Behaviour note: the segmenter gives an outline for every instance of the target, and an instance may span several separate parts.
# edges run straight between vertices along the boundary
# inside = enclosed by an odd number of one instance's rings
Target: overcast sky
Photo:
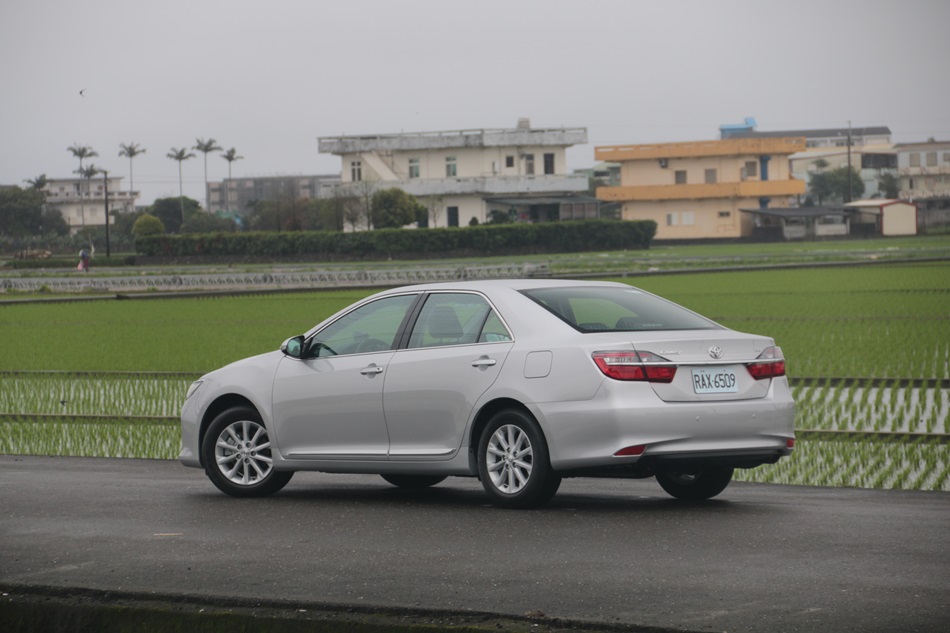
[[[178,194],[177,164],[165,154],[210,137],[245,157],[233,165],[234,176],[339,173],[339,158],[318,153],[318,136],[514,127],[519,117],[529,117],[533,127],[587,127],[590,144],[569,150],[570,169],[593,165],[595,145],[717,139],[719,125],[756,117],[759,130],[888,125],[896,142],[950,138],[950,3],[946,0],[753,0],[749,1],[371,0],[1,0],[0,5],[0,184],[19,184],[34,176],[70,177],[79,164],[66,149],[74,143],[90,146],[100,154],[92,162],[128,180],[129,160],[118,157],[119,144],[135,142],[148,150],[134,161],[134,181],[143,203]],[[184,163],[185,194],[204,202],[202,155]],[[214,153],[208,156],[208,180],[227,178],[227,162]]]

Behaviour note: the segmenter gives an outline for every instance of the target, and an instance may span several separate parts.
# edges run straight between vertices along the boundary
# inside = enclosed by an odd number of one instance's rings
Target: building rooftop
[[[820,138],[847,137],[849,133],[849,128],[833,128],[775,131],[743,131],[729,132],[728,138],[778,138],[791,137]],[[886,126],[872,126],[868,127],[856,127],[850,128],[851,137],[891,135],[891,130]]]
[[[629,160],[688,158],[716,156],[738,156],[768,154],[786,155],[805,150],[806,142],[804,137],[763,138],[735,138],[705,141],[697,141],[651,144],[639,144],[595,147],[595,159],[600,160],[618,162]]]
[[[939,141],[933,140],[928,141],[904,143],[899,143],[894,146],[895,150],[921,150],[921,151],[929,149],[938,150],[942,150],[950,148],[950,140]]]
[[[380,151],[397,151],[518,146],[568,146],[587,143],[587,129],[582,127],[564,128],[531,128],[527,120],[521,120],[515,129],[468,129],[428,132],[330,136],[318,138],[318,148],[320,153],[341,154]]]

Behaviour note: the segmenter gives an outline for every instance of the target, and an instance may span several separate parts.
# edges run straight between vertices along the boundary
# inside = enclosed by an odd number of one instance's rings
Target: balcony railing
[[[481,129],[473,129],[431,132],[350,136],[322,137],[318,138],[318,149],[320,153],[345,154],[380,151],[398,151],[476,147],[537,146],[568,146],[587,143],[587,128],[570,128]]]
[[[578,192],[587,191],[589,184],[587,177],[583,175],[539,175],[510,177],[492,176],[464,178],[428,179],[409,179],[378,181],[377,185],[381,188],[397,187],[416,197],[458,195],[503,195],[537,193]],[[344,183],[351,186],[355,183]]]
[[[55,203],[60,202],[66,203],[74,201],[85,200],[104,200],[105,194],[103,191],[92,191],[88,192],[84,191],[81,193],[73,191],[59,192],[54,191],[52,192],[47,192],[47,201]],[[127,191],[115,191],[110,188],[109,193],[110,200],[133,199],[139,196],[141,192],[135,191],[131,192]]]
[[[600,161],[617,162],[636,160],[686,158],[728,156],[789,155],[806,149],[805,137],[791,137],[789,138],[756,138],[638,145],[604,146],[595,148],[595,158]]]
[[[787,180],[747,181],[732,183],[669,185],[624,186],[616,187],[602,187],[597,189],[597,197],[602,200],[615,202],[630,201],[679,200],[726,198],[752,198],[778,196],[788,196],[806,193],[805,181],[791,179]]]

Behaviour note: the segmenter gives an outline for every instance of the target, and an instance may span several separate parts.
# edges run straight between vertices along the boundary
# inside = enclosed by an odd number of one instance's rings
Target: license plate
[[[738,389],[737,382],[736,371],[730,367],[722,368],[692,368],[692,377],[694,393],[699,394],[728,393],[736,393]]]

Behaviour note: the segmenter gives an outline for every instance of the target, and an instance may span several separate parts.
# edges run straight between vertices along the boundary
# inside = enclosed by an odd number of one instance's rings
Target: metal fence
[[[31,292],[46,291],[54,293],[91,292],[132,292],[192,290],[275,288],[312,288],[371,286],[394,286],[418,283],[464,280],[541,277],[551,276],[546,265],[525,264],[515,265],[471,266],[439,268],[404,268],[388,270],[354,270],[267,272],[244,272],[137,275],[103,277],[78,273],[67,277],[24,277],[0,279],[0,290]]]

